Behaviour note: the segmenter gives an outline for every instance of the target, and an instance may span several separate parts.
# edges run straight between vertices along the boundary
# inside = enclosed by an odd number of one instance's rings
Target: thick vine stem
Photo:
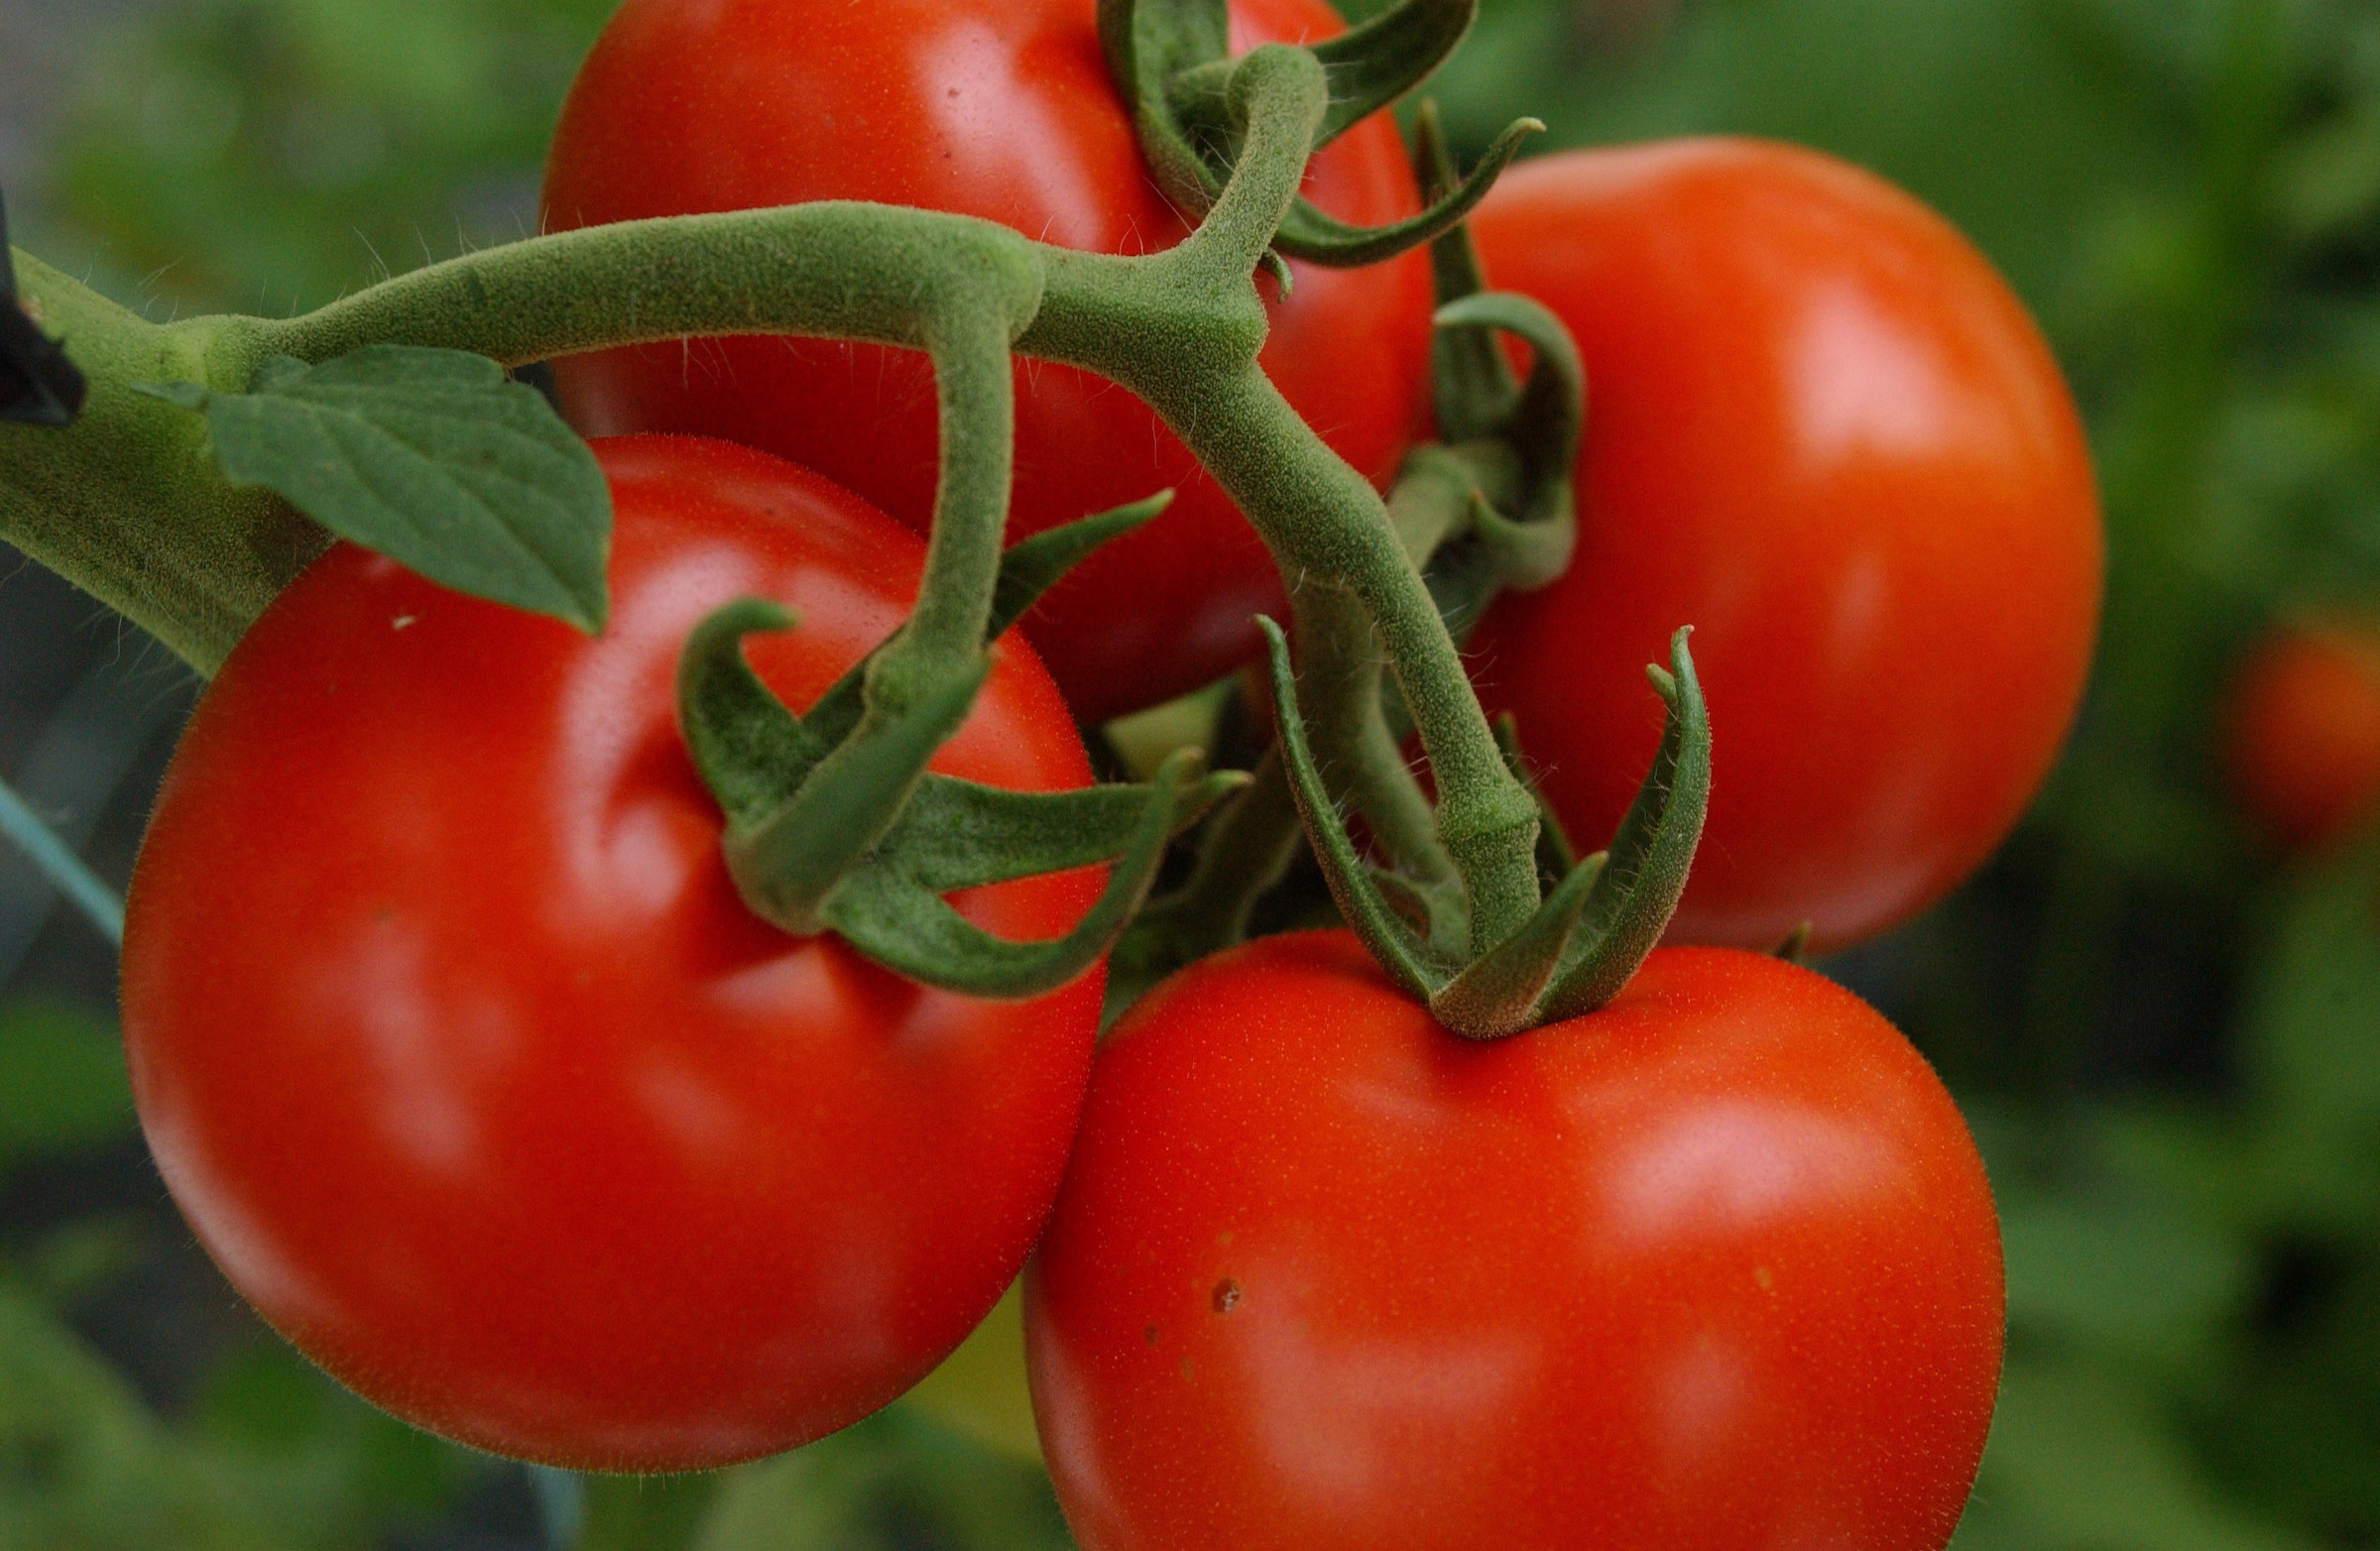
[[[151,323],[21,251],[14,256],[20,290],[45,330],[61,340],[90,385],[81,415],[64,429],[0,422],[0,538],[84,589],[155,636],[169,650],[201,672],[212,672],[264,607],[328,542],[325,534],[267,491],[231,487],[208,458],[203,422],[129,386],[141,380],[209,381],[205,328]]]
[[[1254,361],[1260,330],[1237,361],[1185,372],[1159,339],[1141,331],[1142,306],[1120,307],[1133,288],[1111,279],[1119,262],[1138,267],[1138,278],[1164,283],[1167,268],[1204,269],[1217,249],[1232,257],[1235,303],[1262,320],[1248,275],[1262,247],[1250,238],[1288,210],[1321,112],[1324,86],[1320,66],[1304,52],[1270,47],[1242,58],[1232,84],[1250,125],[1234,178],[1197,236],[1174,251],[1142,261],[1051,262],[1042,311],[1019,347],[1090,368],[1127,386],[1152,406],[1239,504],[1272,550],[1293,590],[1316,582],[1346,588],[1374,626],[1412,714],[1440,793],[1436,831],[1470,901],[1470,946],[1475,953],[1498,941],[1530,917],[1540,899],[1534,852],[1538,823],[1536,803],[1505,766],[1462,667],[1457,651],[1376,491],[1326,448],[1276,391]]]
[[[1002,226],[958,215],[849,201],[824,201],[776,208],[627,222],[531,239],[415,271],[293,319],[203,319],[225,334],[210,346],[236,372],[241,356],[279,353],[309,361],[329,359],[371,342],[468,349],[510,365],[616,344],[700,335],[772,332],[849,338],[925,349],[932,309],[921,308],[921,275],[976,275],[1012,330],[1019,333],[1038,310],[1043,271],[1033,243]]]
[[[953,673],[966,673],[980,657],[998,584],[1013,454],[1014,404],[1009,341],[1024,322],[999,310],[1004,298],[987,286],[966,284],[963,270],[929,293],[923,331],[934,370],[939,410],[940,464],[935,508],[919,594],[908,621],[871,663],[867,681],[871,717],[897,715]]]
[[[1242,372],[1204,383],[1139,381],[1120,369],[1114,374],[1156,407],[1255,524],[1294,585],[1308,575],[1345,586],[1374,623],[1439,787],[1436,829],[1470,899],[1472,951],[1489,947],[1529,918],[1540,900],[1534,852],[1538,823],[1536,803],[1505,766],[1434,601],[1390,526],[1385,506],[1365,480],[1328,451],[1250,360]]]

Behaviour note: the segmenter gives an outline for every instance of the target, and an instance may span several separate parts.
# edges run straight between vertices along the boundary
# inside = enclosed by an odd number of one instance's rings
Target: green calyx
[[[1504,937],[1467,955],[1452,954],[1429,918],[1426,888],[1366,865],[1342,824],[1303,734],[1285,637],[1265,620],[1285,770],[1327,881],[1346,917],[1376,959],[1449,1029],[1471,1038],[1494,1038],[1594,1011],[1610,1001],[1658,941],[1681,896],[1703,825],[1710,783],[1710,722],[1687,647],[1688,630],[1676,633],[1669,668],[1649,667],[1648,674],[1668,713],[1660,749],[1609,848],[1573,865],[1525,922]]]
[[[984,641],[965,669],[896,714],[872,715],[870,688],[888,645],[841,677],[801,716],[790,712],[753,673],[739,651],[745,634],[793,627],[791,616],[767,600],[743,599],[714,612],[691,634],[680,657],[677,685],[681,733],[698,769],[727,815],[724,853],[740,894],[756,913],[796,935],[832,930],[867,956],[922,983],[985,998],[1028,998],[1055,989],[1084,972],[1108,947],[1146,895],[1169,837],[1248,781],[1240,772],[1205,775],[1195,753],[1177,754],[1148,785],[1106,785],[1053,793],[1011,792],[926,772],[925,763],[964,718],[990,665],[989,646],[1076,556],[1155,516],[1168,498],[1160,497],[1040,535],[1009,550]],[[1029,944],[1002,940],[966,921],[942,896],[958,889],[1116,861],[1101,898],[1063,938]]]
[[[1226,0],[1100,0],[1098,19],[1103,52],[1159,185],[1181,208],[1201,215],[1217,201],[1242,153],[1247,126],[1230,86],[1238,62],[1229,56]],[[1425,79],[1464,38],[1477,12],[1477,0],[1406,0],[1337,38],[1301,49],[1323,67],[1327,101],[1308,150],[1318,150],[1359,121],[1395,101]],[[1283,255],[1330,267],[1364,267],[1419,246],[1453,227],[1476,205],[1540,122],[1524,118],[1499,135],[1471,176],[1430,200],[1421,214],[1385,227],[1364,228],[1339,221],[1299,197],[1276,225],[1271,246]]]

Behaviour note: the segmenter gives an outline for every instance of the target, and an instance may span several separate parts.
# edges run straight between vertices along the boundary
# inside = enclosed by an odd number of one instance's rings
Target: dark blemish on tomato
[[[1212,1306],[1217,1315],[1228,1314],[1242,1299],[1242,1290],[1236,1281],[1227,1277],[1216,1284],[1212,1296]]]
[[[1160,1334],[1158,1325],[1150,1324],[1144,1327],[1143,1333],[1144,1341],[1148,1346],[1153,1347],[1158,1344]]]

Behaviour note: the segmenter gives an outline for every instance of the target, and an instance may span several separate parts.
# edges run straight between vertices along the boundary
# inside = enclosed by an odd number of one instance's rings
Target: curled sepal
[[[793,792],[834,743],[818,738],[762,683],[741,655],[741,640],[745,635],[794,628],[796,616],[770,600],[746,596],[721,607],[698,623],[681,650],[675,676],[675,700],[680,734],[698,771],[732,826],[752,826]]]
[[[1386,899],[1350,839],[1313,761],[1297,705],[1286,638],[1276,623],[1260,616],[1256,622],[1269,645],[1273,698],[1283,763],[1295,802],[1327,884],[1345,918],[1375,959],[1409,994],[1426,1003],[1461,967],[1442,956]]]
[[[1471,528],[1488,561],[1498,585],[1526,591],[1544,587],[1566,573],[1576,548],[1576,519],[1570,480],[1565,477],[1534,492],[1545,499],[1537,513],[1525,522],[1504,517],[1481,492],[1474,495],[1470,516]]]
[[[1169,85],[1175,77],[1229,58],[1228,15],[1225,0],[1098,0],[1097,26],[1109,73],[1134,124],[1139,145],[1161,190],[1179,206],[1202,214],[1216,199],[1222,183],[1174,111]]]
[[[1002,556],[987,639],[997,638],[1022,616],[1041,595],[1073,566],[1099,547],[1148,523],[1168,508],[1175,497],[1170,487],[1140,501],[1055,527],[1010,545]]]
[[[1149,810],[1154,786],[1116,783],[1045,792],[1016,791],[928,773],[881,848],[917,884],[937,894],[1107,862],[1130,851]],[[1250,774],[1234,770],[1203,774],[1199,750],[1181,750],[1169,757],[1177,771],[1169,834],[1188,827],[1219,802],[1250,784]]]
[[[740,816],[739,803],[765,811],[785,799],[824,755],[843,743],[857,727],[865,710],[864,674],[874,653],[840,676],[799,719],[783,708],[753,674],[731,643],[745,634],[791,627],[793,618],[767,600],[746,598],[725,606],[699,624],[681,653],[677,682],[680,730],[707,784],[732,820]],[[1168,489],[1140,501],[1052,528],[1010,546],[1003,554],[985,640],[1000,637],[1075,564],[1101,545],[1145,524],[1168,507],[1174,494]]]
[[[1381,227],[1361,227],[1336,220],[1302,198],[1295,202],[1275,234],[1273,246],[1286,256],[1330,268],[1357,268],[1378,263],[1431,241],[1455,227],[1484,199],[1495,180],[1514,158],[1527,137],[1546,128],[1540,120],[1525,117],[1507,126],[1454,190],[1413,217]]]
[[[1799,965],[1805,962],[1814,928],[1813,922],[1804,919],[1794,927],[1772,951],[1772,956],[1788,963]]]
[[[950,874],[919,866],[911,848],[890,842],[842,880],[823,903],[823,921],[870,959],[922,984],[981,998],[1019,999],[1043,995],[1072,981],[1104,954],[1145,897],[1171,834],[1196,815],[1198,802],[1212,800],[1213,786],[1200,778],[1204,756],[1186,749],[1166,760],[1149,788],[1133,788],[1139,810],[1124,851],[1098,900],[1064,937],[1036,942],[1012,942],[974,927],[942,898],[936,879]]]
[[[965,720],[992,662],[982,656],[966,671],[955,673],[905,707],[817,760],[797,789],[752,822],[730,820],[721,842],[728,870],[747,905],[766,920],[795,934],[813,934],[827,923],[822,906],[893,826],[930,757]]]
[[[1483,292],[1441,305],[1433,318],[1439,327],[1487,327],[1511,333],[1529,345],[1536,359],[1508,419],[1496,431],[1520,452],[1530,476],[1541,481],[1567,479],[1575,462],[1583,429],[1587,395],[1586,372],[1575,341],[1559,317],[1538,300],[1515,293]]]
[[[1614,997],[1658,942],[1682,895],[1707,812],[1711,775],[1711,734],[1708,712],[1687,646],[1690,627],[1672,637],[1670,668],[1648,667],[1648,676],[1667,706],[1664,734],[1653,763],[1610,844],[1607,864],[1589,895],[1569,950],[1543,1002],[1540,1020],[1549,1021],[1594,1012]]]
[[[1330,100],[1314,143],[1318,150],[1361,120],[1398,100],[1437,69],[1459,45],[1476,17],[1479,0],[1407,0],[1334,38],[1309,46],[1324,65]]]
[[[18,301],[7,234],[5,206],[0,203],[0,420],[59,428],[72,423],[87,394],[87,382],[62,349],[44,332]]]

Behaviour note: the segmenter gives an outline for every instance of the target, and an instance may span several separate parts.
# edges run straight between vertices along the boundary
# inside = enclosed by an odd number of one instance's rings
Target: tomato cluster
[[[560,401],[596,446],[616,503],[611,624],[600,638],[446,592],[359,549],[335,548],[273,604],[213,684],[171,770],[131,896],[123,997],[137,1098],[161,1169],[212,1254],[270,1321],[356,1389],[426,1427],[493,1450],[591,1469],[677,1470],[814,1439],[901,1394],[983,1318],[1042,1235],[1026,1302],[1033,1398],[1061,1501],[1085,1546],[1941,1546],[1957,1521],[1990,1417],[2002,1331],[1997,1227],[1973,1144],[1926,1063],[1875,1014],[1819,975],[1755,953],[1807,922],[1823,946],[1868,937],[1939,897],[1997,844],[2042,776],[2080,697],[2096,616],[2100,538],[2086,451],[2055,364],[1984,260],[1909,197],[1824,157],[1742,141],[1548,157],[1511,175],[1475,219],[1488,281],[1543,300],[1576,336],[1592,390],[1569,573],[1491,605],[1471,648],[1474,676],[1574,836],[1610,833],[1660,736],[1640,668],[1690,624],[1717,734],[1709,831],[1671,941],[1604,1011],[1487,1044],[1449,1035],[1337,932],[1271,937],[1197,963],[1135,1005],[1093,1066],[1100,976],[1010,1005],[919,989],[823,938],[788,937],[743,908],[718,854],[719,816],[670,721],[673,656],[695,620],[737,594],[780,600],[800,628],[752,640],[753,667],[797,712],[896,627],[916,586],[934,489],[935,392],[923,357],[873,345],[751,337],[619,348],[557,362]],[[1145,176],[1086,0],[628,0],[587,60],[556,134],[544,196],[551,228],[838,197],[954,210],[1080,250],[1154,251],[1190,230]],[[937,771],[1025,791],[1090,781],[1075,730],[1231,673],[1284,605],[1281,577],[1229,499],[1136,399],[1079,370],[1019,364],[1012,537],[1174,485],[1169,513],[1089,560],[1028,614]],[[1422,428],[1433,292],[1423,254],[1354,270],[1294,266],[1261,365],[1336,453],[1383,487]],[[1379,225],[1420,207],[1403,149],[1383,116],[1317,154],[1306,192],[1342,220]],[[1015,938],[1061,934],[1098,892],[1080,871],[964,892],[961,913]],[[1234,0],[1234,47],[1337,33],[1320,0]]]

